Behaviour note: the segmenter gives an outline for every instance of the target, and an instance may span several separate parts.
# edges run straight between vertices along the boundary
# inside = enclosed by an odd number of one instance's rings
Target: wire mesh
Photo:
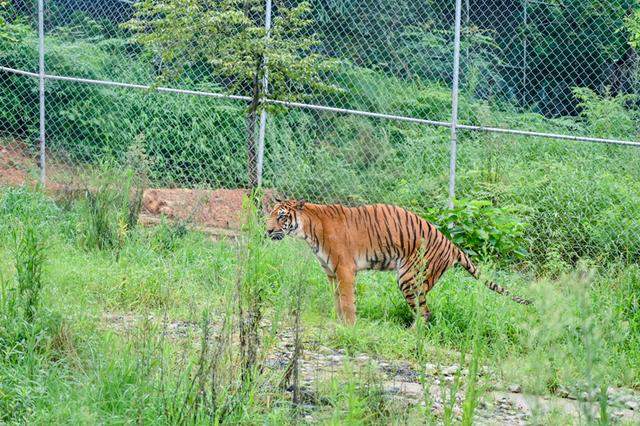
[[[633,27],[640,18],[633,1],[533,0],[462,0],[459,116],[461,129],[456,192],[460,198],[490,201],[495,206],[517,206],[525,223],[530,258],[543,261],[552,255],[540,249],[551,234],[560,243],[559,256],[567,261],[586,256],[630,259],[638,255],[639,149],[467,130],[483,126],[512,130],[629,141],[638,141],[638,58]],[[283,83],[289,90],[260,95],[280,101],[293,100],[327,108],[321,110],[281,104],[268,106],[263,186],[287,195],[325,202],[390,202],[423,211],[446,206],[453,69],[454,1],[312,1],[303,32],[317,41],[310,52],[335,61],[318,73],[324,87]],[[252,184],[249,174],[258,126],[247,113],[248,101],[156,92],[158,86],[251,97],[253,88],[220,73],[215,60],[193,52],[170,60],[181,64],[180,72],[167,79],[168,59],[161,51],[183,41],[188,47],[204,23],[189,16],[214,16],[218,2],[162,0],[179,9],[173,16],[185,39],[168,39],[149,47],[136,41],[135,32],[127,22],[136,17],[136,1],[49,0],[45,2],[45,59],[47,75],[146,85],[149,89],[121,87],[47,78],[46,89],[48,180],[82,171],[109,160],[123,165],[133,152],[142,153],[152,187],[245,188]],[[34,1],[12,0],[0,13],[0,82],[0,143],[3,167],[24,171],[18,176],[37,176],[38,114],[38,82],[34,76],[17,75],[8,68],[38,73],[37,7]],[[280,30],[286,11],[301,3],[289,0],[273,2],[274,32]],[[264,5],[258,1],[243,15],[261,29],[264,25]],[[401,118],[430,120],[435,126],[370,116],[363,113],[397,115]],[[281,58],[276,43],[265,51],[275,68]],[[257,32],[246,43],[279,35]]]

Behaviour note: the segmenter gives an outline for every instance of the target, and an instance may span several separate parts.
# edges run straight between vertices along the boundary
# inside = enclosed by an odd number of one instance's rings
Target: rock
[[[508,391],[512,393],[521,393],[522,391],[522,389],[520,385],[516,384],[512,384],[508,387]]]
[[[429,363],[428,362],[425,366],[424,374],[432,376],[435,375],[437,373],[438,369],[436,365]]]
[[[625,402],[625,406],[631,410],[636,411],[640,410],[640,404],[638,401],[632,400],[628,400]]]
[[[341,355],[338,354],[334,355],[330,355],[326,357],[326,359],[334,363],[339,363],[341,360],[342,362],[343,356]]]
[[[360,362],[366,362],[370,360],[370,359],[367,355],[361,354],[362,355],[358,355],[355,359],[355,361]]]
[[[456,374],[459,370],[459,366],[455,364],[448,367],[443,370],[443,374],[446,376],[452,376]]]
[[[317,351],[320,354],[325,355],[329,355],[333,353],[333,350],[325,346],[320,346]]]

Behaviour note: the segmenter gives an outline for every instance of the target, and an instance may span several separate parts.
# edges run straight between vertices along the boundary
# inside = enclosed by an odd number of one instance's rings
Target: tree
[[[262,84],[268,74],[269,98],[283,100],[298,100],[310,91],[326,91],[334,89],[322,79],[323,74],[334,67],[334,61],[316,51],[318,41],[309,29],[312,21],[307,18],[311,8],[306,1],[291,7],[274,5],[271,31],[267,32],[264,25],[265,13],[263,0],[141,0],[136,6],[135,17],[124,26],[134,32],[134,40],[161,58],[163,78],[174,78],[180,75],[193,64],[205,62],[210,65],[212,71],[231,93],[251,96],[246,121],[249,182],[250,188],[257,185],[257,164],[255,131],[257,113],[266,106],[267,89]]]

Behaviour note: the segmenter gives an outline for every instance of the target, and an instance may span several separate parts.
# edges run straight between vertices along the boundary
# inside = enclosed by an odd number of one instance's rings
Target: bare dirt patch
[[[173,221],[178,221],[194,226],[198,229],[216,235],[233,235],[240,227],[243,198],[251,192],[246,189],[196,189],[174,188],[148,188],[143,193],[143,207],[141,221],[143,225],[157,225],[163,216]],[[26,145],[18,141],[0,142],[0,185],[15,186],[35,186],[38,181],[39,172],[37,155],[32,154]],[[72,170],[52,160],[47,163],[48,180],[46,190],[56,193],[66,193],[75,191],[79,185],[70,182],[62,176],[79,176],[81,172]],[[267,208],[273,192],[266,189],[262,207]]]
[[[249,195],[251,191],[244,189],[225,189],[207,190],[185,189],[148,189],[144,191],[143,200],[143,213],[158,217],[163,215],[171,219],[212,228],[236,230],[240,228],[242,205],[244,197]],[[264,207],[268,205],[271,192],[267,190],[262,202]]]
[[[36,159],[26,155],[26,147],[18,142],[4,146],[0,146],[0,184],[7,185],[21,185],[35,183],[34,174],[37,169],[37,164]]]

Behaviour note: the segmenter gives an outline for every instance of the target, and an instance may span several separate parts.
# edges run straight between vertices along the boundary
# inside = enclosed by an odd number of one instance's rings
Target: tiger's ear
[[[273,200],[277,203],[281,203],[283,200],[276,196],[276,197],[273,198]]]
[[[296,207],[298,210],[302,210],[303,209],[306,202],[304,199],[297,201]]]

